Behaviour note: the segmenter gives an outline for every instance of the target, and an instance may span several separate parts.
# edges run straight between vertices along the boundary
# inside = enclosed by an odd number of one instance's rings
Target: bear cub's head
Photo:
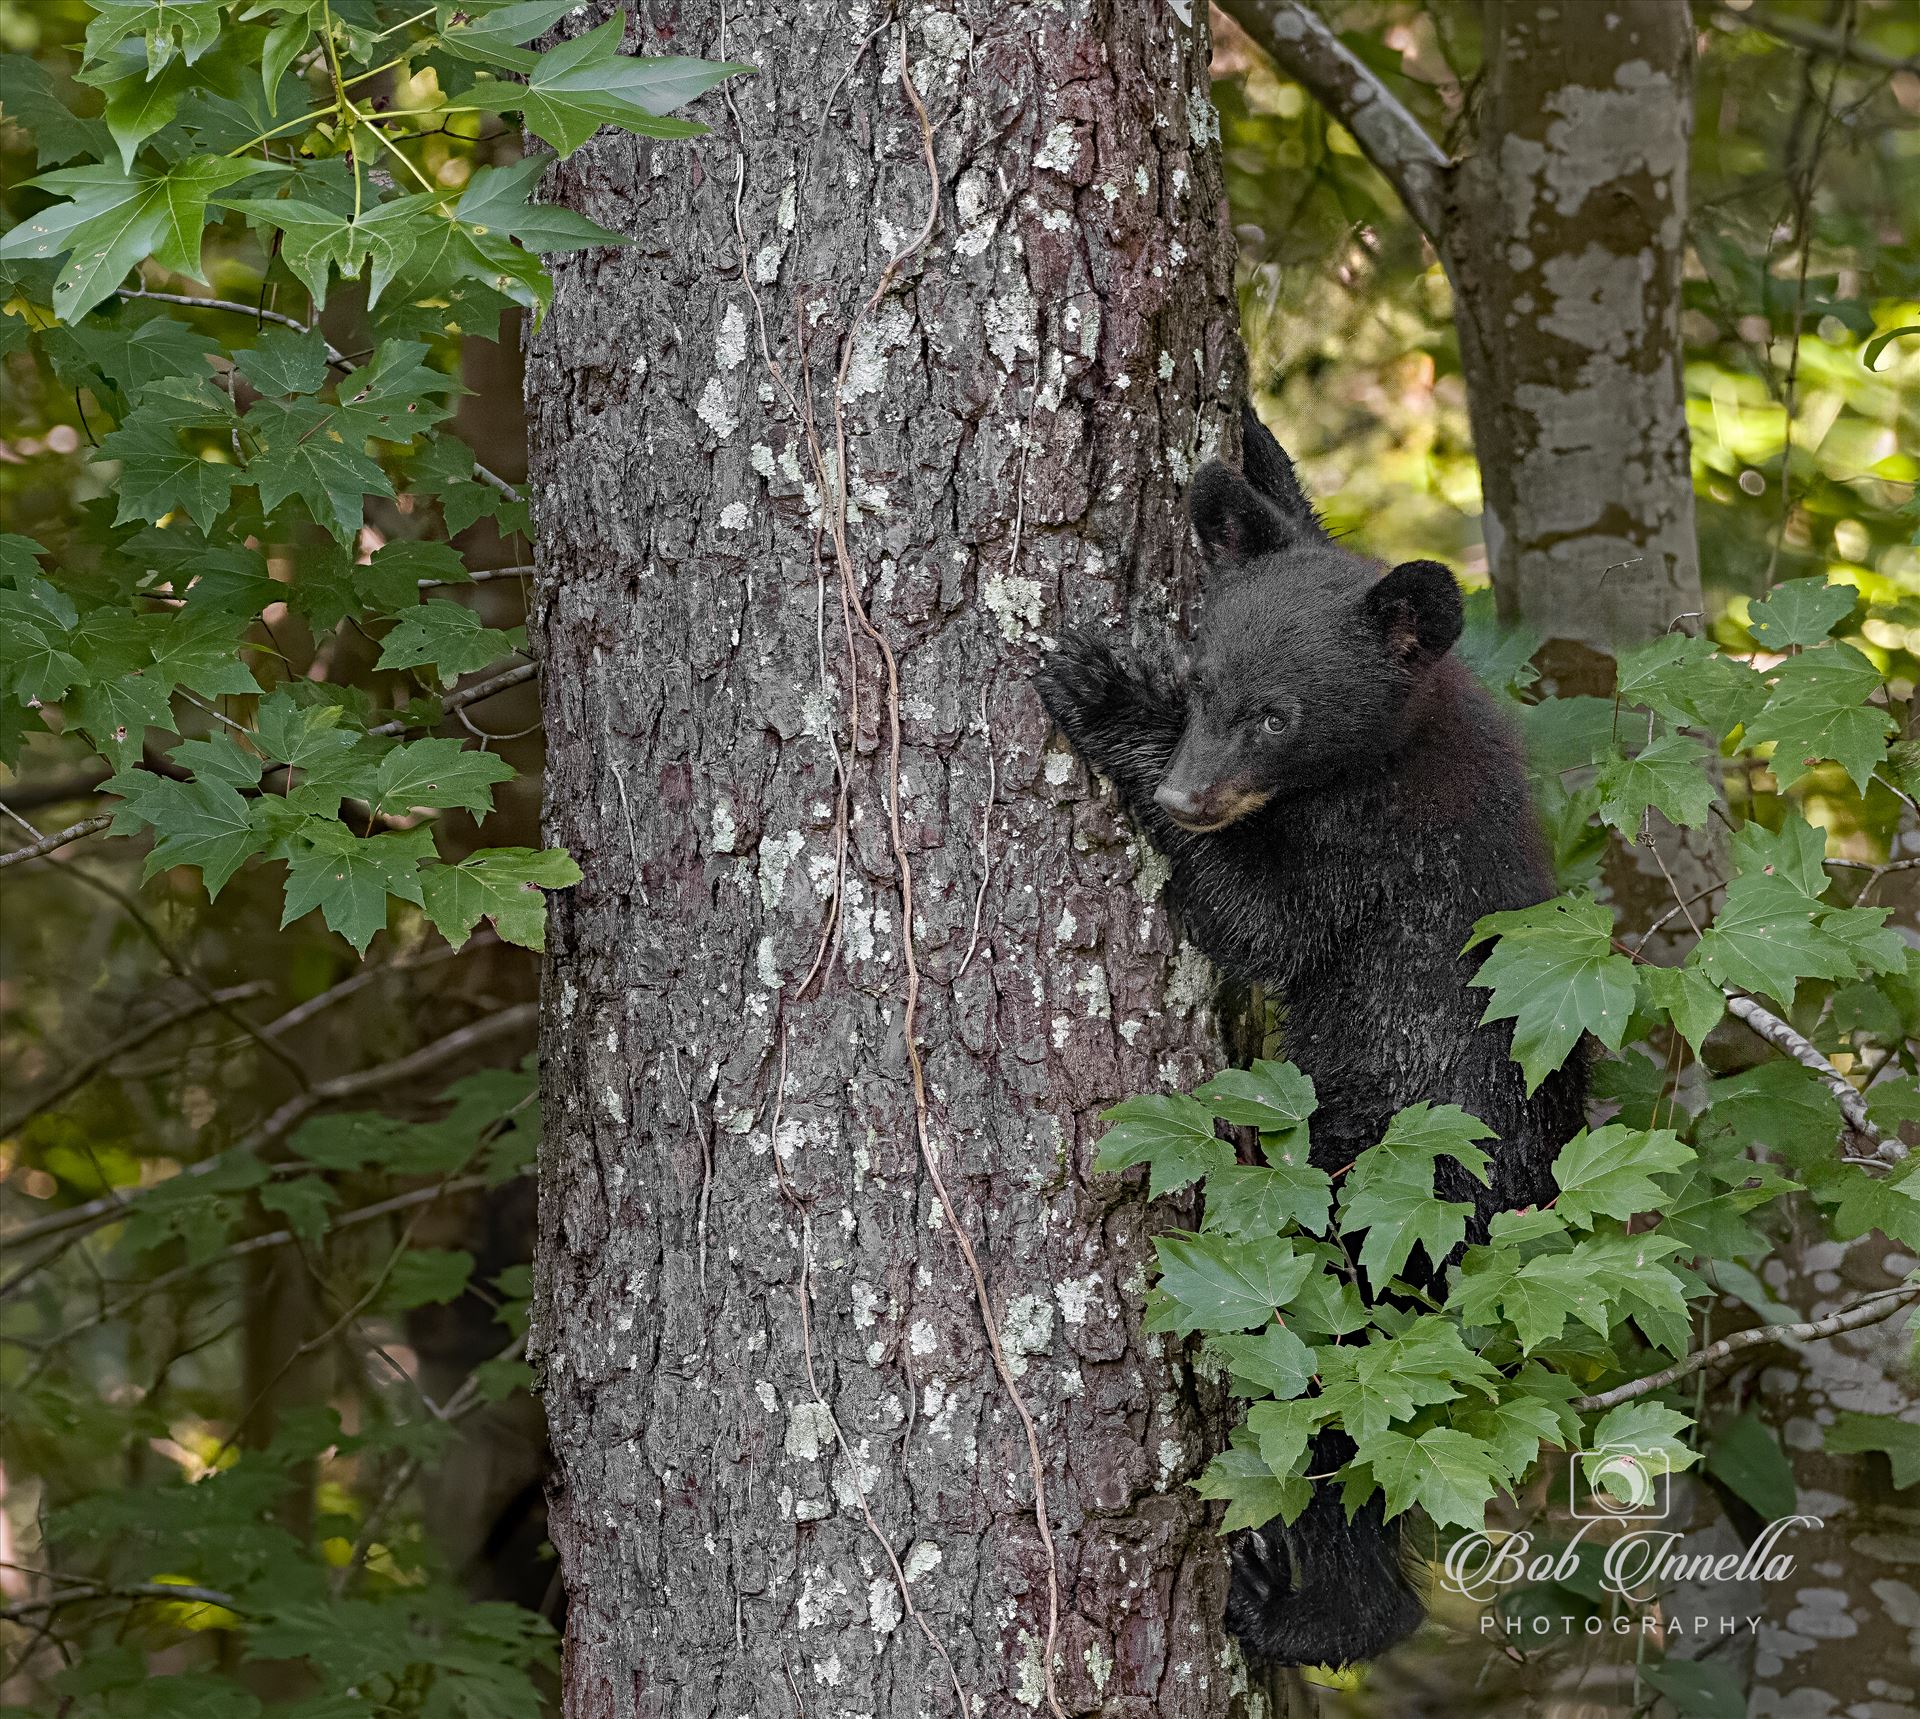
[[[1192,655],[1186,728],[1155,799],[1176,824],[1199,833],[1220,830],[1270,804],[1324,789],[1386,764],[1402,741],[1408,704],[1459,636],[1464,621],[1460,593],[1448,570],[1435,561],[1412,561],[1381,574],[1380,564],[1339,547],[1321,526],[1283,449],[1248,408],[1244,418],[1244,475],[1212,461],[1197,474],[1188,499],[1192,524],[1208,565],[1205,607]]]

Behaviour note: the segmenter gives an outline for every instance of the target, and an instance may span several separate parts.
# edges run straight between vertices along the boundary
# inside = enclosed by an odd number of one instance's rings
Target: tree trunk
[[[1488,556],[1503,616],[1599,651],[1652,638],[1702,606],[1679,341],[1694,38],[1688,8],[1668,0],[1621,0],[1571,13],[1562,0],[1485,0],[1486,55],[1472,150],[1454,173],[1453,212],[1441,240],[1456,299],[1472,426],[1483,485]]]
[[[768,0],[738,10],[687,0],[638,28],[644,51],[745,60],[758,70],[698,105],[716,135],[684,144],[601,138],[554,171],[550,191],[636,242],[559,261],[555,308],[532,341],[527,380],[541,568],[530,629],[542,666],[549,753],[547,837],[577,854],[586,879],[553,906],[543,1050],[546,1120],[534,1337],[555,1449],[551,1528],[568,1588],[569,1715],[1222,1714],[1233,1700],[1221,1623],[1226,1567],[1206,1509],[1186,1487],[1222,1436],[1222,1403],[1170,1342],[1140,1333],[1149,1223],[1140,1186],[1091,1173],[1098,1109],[1128,1093],[1196,1079],[1210,1062],[1205,965],[1169,932],[1156,863],[1048,733],[1028,680],[1044,640],[1068,620],[1178,614],[1195,588],[1180,496],[1195,463],[1231,439],[1243,383],[1206,69],[1205,9],[1009,5],[982,35],[961,15],[913,5],[905,17]]]
[[[1452,161],[1387,87],[1302,0],[1221,0],[1224,9],[1351,133],[1437,247],[1453,285],[1492,577],[1503,617],[1542,630],[1550,640],[1546,666],[1566,691],[1611,690],[1611,667],[1600,654],[1654,637],[1701,604],[1680,347],[1693,41],[1689,9],[1675,0],[1610,0],[1606,6],[1569,6],[1565,0],[1482,0],[1483,57],[1468,153]]]

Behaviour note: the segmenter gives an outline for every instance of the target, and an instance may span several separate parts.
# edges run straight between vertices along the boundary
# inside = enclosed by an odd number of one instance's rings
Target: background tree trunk
[[[1503,616],[1548,634],[1547,666],[1568,691],[1592,690],[1594,653],[1657,636],[1678,616],[1701,608],[1679,330],[1684,259],[1693,36],[1688,7],[1665,0],[1610,0],[1606,7],[1570,8],[1561,0],[1482,0],[1482,61],[1468,147],[1455,161],[1303,0],[1222,0],[1223,8],[1350,132],[1436,246],[1452,283],[1475,449],[1481,472],[1488,561]]]
[[[637,241],[560,262],[556,306],[532,344],[527,379],[542,566],[530,629],[545,672],[549,839],[575,851],[587,876],[552,912],[544,1051],[546,1116],[535,1337],[555,1451],[551,1528],[569,1587],[567,1712],[584,1716],[1079,1712],[1212,1716],[1232,1699],[1221,1625],[1225,1566],[1205,1508],[1186,1487],[1222,1436],[1221,1400],[1139,1324],[1148,1234],[1141,1189],[1089,1171],[1101,1105],[1205,1070],[1207,969],[1169,933],[1156,866],[1047,731],[1027,677],[1062,621],[1127,616],[1163,625],[1194,592],[1180,495],[1195,464],[1230,438],[1243,386],[1201,18],[1158,7],[1009,5],[983,34],[965,15],[914,5],[902,31],[882,15],[769,0],[737,11],[691,0],[637,26],[642,51],[740,59],[758,71],[699,104],[714,138],[658,145],[602,137],[553,173],[551,192]]]
[[[1457,168],[1442,245],[1455,291],[1472,426],[1482,475],[1489,563],[1503,614],[1561,639],[1603,649],[1653,638],[1701,602],[1679,330],[1685,249],[1693,28],[1687,7],[1664,0],[1623,0],[1574,15],[1552,0],[1488,0],[1483,9],[1486,54],[1471,149]]]

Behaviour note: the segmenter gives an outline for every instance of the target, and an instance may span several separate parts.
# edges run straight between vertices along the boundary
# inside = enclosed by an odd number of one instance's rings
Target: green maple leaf
[[[1609,1232],[1584,1237],[1565,1257],[1569,1271],[1579,1273],[1603,1302],[1611,1302],[1637,1321],[1652,1341],[1672,1353],[1682,1353],[1688,1341],[1690,1326],[1683,1282],[1664,1262],[1683,1248],[1676,1238],[1657,1231],[1631,1235]],[[1604,1337],[1608,1330],[1603,1313],[1598,1324],[1592,1316],[1594,1305],[1583,1298],[1575,1314]]]
[[[1920,1423],[1902,1421],[1895,1416],[1842,1410],[1825,1432],[1824,1447],[1829,1452],[1851,1454],[1872,1451],[1885,1454],[1891,1464],[1893,1485],[1898,1491],[1920,1484]]]
[[[1473,1532],[1484,1528],[1486,1507],[1498,1488],[1499,1464],[1483,1443],[1453,1428],[1437,1428],[1413,1436],[1387,1428],[1359,1444],[1354,1460],[1368,1469],[1384,1494],[1389,1519],[1418,1505],[1440,1526],[1456,1525]]]
[[[1225,1069],[1198,1088],[1194,1096],[1209,1107],[1215,1115],[1235,1125],[1251,1126],[1268,1133],[1285,1134],[1306,1124],[1317,1104],[1312,1080],[1292,1064],[1257,1059],[1250,1069]]]
[[[189,609],[163,618],[152,645],[152,666],[156,674],[206,698],[255,694],[261,690],[251,670],[240,657],[241,635],[251,615],[242,620],[216,611],[199,612]]]
[[[601,26],[550,49],[528,65],[526,84],[483,83],[464,93],[462,100],[486,112],[521,111],[526,126],[566,158],[605,124],[638,134],[664,138],[683,138],[706,133],[701,123],[659,117],[726,77],[750,67],[682,59],[627,58],[618,52],[625,28],[625,13],[618,13]]]
[[[1687,1659],[1675,1656],[1660,1660],[1643,1659],[1635,1666],[1638,1677],[1657,1693],[1665,1697],[1673,1712],[1687,1719],[1747,1719],[1749,1709],[1744,1679],[1728,1666],[1716,1661]]]
[[[1770,765],[1783,790],[1801,778],[1814,763],[1826,758],[1839,762],[1862,794],[1886,752],[1886,738],[1897,726],[1888,710],[1865,702],[1884,685],[1880,671],[1854,647],[1836,641],[1787,660],[1774,673],[1773,692],[1765,709],[1748,727],[1746,739],[1753,744],[1774,743]]]
[[[502,53],[545,33],[573,9],[574,0],[523,0],[519,3],[492,8],[478,8],[440,32],[441,45],[459,57],[476,59],[488,64],[506,64],[517,70],[524,69],[523,57],[502,58]]]
[[[280,199],[228,197],[219,199],[221,205],[280,233],[279,254],[293,275],[309,293],[316,314],[326,304],[330,272],[337,267],[343,278],[356,279],[372,244],[364,226],[351,217],[298,198]]]
[[[260,394],[281,396],[313,394],[324,388],[329,372],[326,340],[316,328],[300,331],[275,326],[260,335],[252,347],[236,355],[234,363],[242,378]]]
[[[72,324],[112,293],[133,266],[150,255],[164,268],[198,279],[201,272],[201,248],[208,199],[225,186],[267,170],[263,162],[194,155],[160,168],[137,166],[129,173],[103,164],[60,169],[27,183],[67,195],[70,200],[37,213],[0,238],[0,258],[69,258],[54,284],[54,309],[63,321]]]
[[[448,396],[465,392],[454,379],[419,362],[428,352],[424,343],[389,339],[379,345],[369,363],[343,379],[338,390],[341,430],[349,436],[405,442],[447,417],[452,409]]]
[[[1571,1225],[1589,1229],[1600,1215],[1623,1220],[1663,1204],[1669,1190],[1651,1178],[1685,1169],[1694,1162],[1694,1153],[1670,1130],[1638,1131],[1616,1123],[1591,1131],[1583,1129],[1561,1149],[1553,1165],[1553,1176],[1560,1191],[1554,1210]]]
[[[1822,576],[1786,582],[1774,588],[1767,599],[1750,605],[1748,627],[1758,644],[1768,651],[1783,652],[1794,647],[1815,645],[1826,639],[1836,625],[1854,611],[1860,593],[1850,585],[1827,582]]]
[[[173,762],[192,771],[196,777],[224,783],[243,790],[257,786],[263,767],[261,757],[242,749],[229,733],[217,730],[209,739],[190,739],[173,748],[169,755]]]
[[[1694,827],[1707,821],[1714,799],[1714,786],[1706,772],[1706,753],[1697,741],[1669,731],[1631,758],[1618,751],[1601,766],[1595,785],[1600,797],[1600,815],[1607,824],[1628,834],[1635,835],[1649,806],[1677,826]]]
[[[442,808],[459,807],[480,816],[493,810],[492,787],[515,776],[514,769],[495,754],[468,748],[456,738],[426,739],[396,747],[380,760],[373,799],[376,810],[403,811],[412,807]]]
[[[1307,1164],[1278,1167],[1230,1163],[1207,1170],[1207,1198],[1204,1229],[1242,1237],[1271,1236],[1294,1224],[1315,1233],[1325,1232],[1332,1195],[1328,1174]]]
[[[1714,1262],[1712,1275],[1724,1288],[1729,1282],[1729,1267],[1738,1272],[1737,1258],[1766,1250],[1764,1238],[1744,1220],[1744,1214],[1797,1187],[1740,1152],[1733,1159],[1739,1168],[1763,1179],[1761,1186],[1725,1188],[1704,1163],[1677,1179],[1662,1208],[1660,1230],[1680,1243],[1683,1253]]]
[[[1910,1251],[1920,1250],[1920,1160],[1910,1158],[1908,1171],[1878,1180],[1860,1174],[1849,1166],[1827,1165],[1804,1172],[1811,1194],[1821,1205],[1829,1208],[1828,1222],[1835,1237],[1845,1241],[1877,1231],[1899,1242]]]
[[[1824,895],[1830,881],[1825,867],[1826,833],[1806,822],[1805,818],[1790,812],[1777,832],[1752,819],[1733,835],[1731,846],[1735,870],[1741,875],[1762,874],[1782,878],[1817,903]]]
[[[86,30],[86,57],[89,62],[103,61],[115,46],[133,35],[142,38],[148,71],[157,74],[179,56],[190,66],[219,41],[223,25],[223,0],[94,0],[93,16]]]
[[[1719,652],[1710,639],[1674,632],[1620,655],[1616,683],[1621,704],[1644,707],[1677,724],[1698,724],[1718,737],[1726,735],[1759,712],[1768,699],[1767,682],[1747,664]]]
[[[436,867],[424,874],[425,910],[444,938],[458,948],[483,916],[491,921],[504,941],[535,950],[544,949],[545,890],[563,888],[579,882],[582,875],[576,863],[563,850],[482,849],[457,866]]]
[[[343,724],[344,712],[337,704],[300,704],[283,688],[278,688],[259,705],[255,720],[255,738],[268,758],[303,770],[319,770],[336,764],[360,743],[361,736]]]
[[[477,614],[454,601],[434,598],[403,616],[384,638],[377,668],[388,670],[429,665],[437,669],[441,687],[451,687],[461,675],[482,668],[520,646],[521,628],[508,632],[486,627]]]
[[[459,554],[448,544],[435,541],[400,541],[387,544],[375,552],[368,563],[351,568],[352,585],[370,610],[389,614],[418,604],[422,580],[436,584],[469,583],[471,578]]]
[[[1884,924],[1892,910],[1884,908],[1828,909],[1819,920],[1821,932],[1849,951],[1858,966],[1881,974],[1898,975],[1906,972],[1910,964],[1909,949],[1899,933]]]
[[[1706,1037],[1725,1015],[1725,997],[1721,989],[1692,967],[1672,968],[1648,965],[1639,969],[1639,977],[1648,1002],[1667,1013],[1673,1024],[1698,1055]]]
[[[388,281],[407,302],[419,303],[435,298],[459,299],[471,283],[543,314],[551,298],[551,281],[538,257],[482,223],[461,221],[454,210],[436,202],[429,217],[390,215],[397,205],[384,204],[363,222],[370,243],[388,239],[390,256],[374,250],[370,295],[386,292]]]
[[[1277,1517],[1289,1524],[1304,1510],[1312,1495],[1312,1483],[1301,1477],[1277,1477],[1256,1450],[1235,1447],[1214,1457],[1202,1475],[1193,1484],[1201,1498],[1227,1503],[1220,1527],[1224,1534],[1262,1526]]]
[[[1153,1199],[1234,1164],[1234,1147],[1214,1136],[1212,1112],[1185,1093],[1133,1097],[1103,1112],[1103,1119],[1113,1125],[1102,1137],[1093,1167],[1100,1172],[1117,1172],[1145,1162],[1150,1168],[1149,1195]]]
[[[1283,1240],[1242,1243],[1213,1238],[1155,1238],[1161,1276],[1150,1298],[1147,1329],[1185,1335],[1195,1330],[1228,1333],[1265,1325],[1289,1302],[1317,1267],[1313,1257],[1299,1255]]]
[[[1579,1312],[1579,1299],[1587,1290],[1563,1254],[1543,1254],[1522,1265],[1517,1250],[1470,1249],[1451,1282],[1447,1306],[1472,1326],[1494,1326],[1503,1319],[1512,1324],[1526,1354],[1561,1335],[1567,1319]],[[1604,1302],[1599,1303],[1599,1317],[1605,1321]]]
[[[1440,1318],[1422,1318],[1397,1337],[1373,1336],[1366,1346],[1323,1358],[1323,1400],[1357,1440],[1384,1430],[1391,1422],[1409,1420],[1423,1407],[1458,1399],[1469,1387],[1491,1398],[1500,1379],[1496,1369],[1463,1344],[1456,1326]],[[1350,1377],[1336,1378],[1336,1361],[1344,1363],[1351,1357]]]
[[[1433,1105],[1424,1101],[1401,1110],[1392,1118],[1380,1143],[1362,1152],[1347,1182],[1349,1188],[1368,1186],[1376,1180],[1428,1180],[1441,1156],[1453,1159],[1484,1185],[1489,1182],[1489,1157],[1475,1142],[1493,1137],[1494,1129],[1455,1105]]]
[[[1472,982],[1494,993],[1481,1021],[1515,1020],[1513,1054],[1522,1065],[1528,1093],[1535,1091],[1547,1074],[1562,1064],[1583,1032],[1591,1032],[1611,1049],[1620,1048],[1632,1013],[1637,986],[1632,960],[1611,950],[1612,919],[1607,909],[1588,898],[1565,895],[1534,907],[1484,917],[1476,923],[1469,947],[1491,936],[1499,939]]]
[[[1825,928],[1825,922],[1843,910],[1829,909],[1786,875],[1744,874],[1730,884],[1722,907],[1689,956],[1687,965],[1704,973],[1715,985],[1731,985],[1790,1003],[1800,978],[1852,979],[1860,961],[1853,943],[1859,926],[1837,935]],[[1875,930],[1885,917],[1885,910],[1845,910],[1864,914]]]
[[[245,479],[258,485],[262,511],[270,513],[288,499],[298,497],[316,523],[343,543],[350,542],[362,526],[367,495],[392,499],[394,492],[382,469],[364,451],[364,435],[335,407],[313,399],[281,400],[261,399],[246,414],[243,425],[253,445]]]
[[[631,244],[632,240],[564,207],[528,202],[550,163],[540,156],[529,156],[509,167],[481,167],[473,176],[456,206],[457,221],[475,237],[504,236],[513,238],[533,254],[544,255]]]
[[[0,56],[0,108],[4,108],[9,118],[23,127],[35,146],[37,166],[56,164],[82,154],[104,156],[111,141],[101,120],[79,118],[61,98],[47,69],[26,54],[4,54]]]
[[[74,326],[45,329],[40,335],[56,372],[67,385],[89,388],[110,402],[116,392],[128,402],[153,383],[171,378],[191,381],[208,375],[206,358],[221,351],[220,344],[167,314],[146,315],[143,320],[129,320],[142,314],[131,306],[123,306],[118,316],[90,315]],[[124,408],[115,404],[116,415],[125,416]]]
[[[318,826],[298,844],[289,866],[282,927],[318,907],[327,925],[363,954],[374,935],[386,926],[389,894],[419,906],[423,901],[419,864],[433,854],[432,832],[426,827],[356,839],[343,825]]]
[[[1509,1484],[1520,1481],[1537,1461],[1542,1442],[1559,1442],[1564,1435],[1562,1416],[1551,1403],[1530,1397],[1518,1397],[1451,1413],[1452,1427],[1477,1441],[1497,1464],[1500,1477]]]
[[[137,407],[101,443],[101,457],[121,462],[116,525],[138,520],[158,521],[177,510],[187,513],[204,533],[209,532],[229,504],[232,489],[243,477],[224,446],[212,437],[228,434],[232,420],[230,403],[205,382],[176,378],[154,382],[141,390]]]
[[[154,674],[137,671],[99,679],[67,696],[62,707],[68,721],[89,736],[99,752],[124,770],[141,756],[147,727],[174,730],[170,686]]]
[[[1314,1376],[1316,1365],[1314,1351],[1287,1327],[1275,1321],[1257,1336],[1219,1336],[1210,1340],[1210,1346],[1224,1358],[1235,1381],[1245,1395],[1268,1395],[1285,1401],[1303,1395]]]
[[[178,864],[199,867],[209,899],[213,901],[244,861],[265,847],[266,837],[254,819],[251,806],[229,782],[204,778],[183,783],[138,770],[126,770],[107,781],[105,791],[124,796],[124,804],[116,816],[116,830],[123,815],[153,826],[156,840],[145,864],[144,879]]]
[[[331,1219],[330,1210],[339,1204],[339,1197],[331,1185],[320,1175],[307,1175],[291,1179],[267,1183],[259,1189],[257,1197],[263,1210],[286,1219],[289,1231],[310,1245],[317,1245],[323,1239]]]
[[[106,97],[103,118],[120,152],[123,171],[131,169],[141,144],[171,123],[177,114],[182,96],[199,82],[184,61],[174,60],[155,76],[143,65],[125,75],[111,76],[104,67],[81,72],[79,79],[102,89]]]
[[[403,1312],[425,1305],[446,1304],[465,1294],[475,1261],[469,1252],[419,1248],[409,1248],[397,1258],[382,1290],[380,1305],[388,1311]]]
[[[1626,1447],[1665,1459],[1670,1473],[1684,1470],[1700,1460],[1700,1454],[1685,1442],[1685,1436],[1694,1424],[1692,1417],[1645,1396],[1620,1405],[1604,1414],[1586,1435],[1586,1450]]]
[[[18,700],[56,701],[91,677],[88,668],[67,647],[69,625],[62,625],[21,590],[0,590],[0,661],[0,683]],[[52,590],[44,581],[35,580],[32,585]]]
[[[1292,1477],[1301,1466],[1315,1429],[1329,1417],[1325,1404],[1316,1398],[1284,1401],[1263,1401],[1252,1404],[1244,1426],[1268,1471],[1277,1477]]]
[[[1343,1235],[1365,1232],[1359,1262],[1376,1285],[1400,1271],[1416,1244],[1423,1246],[1430,1262],[1439,1263],[1464,1240],[1467,1221],[1474,1209],[1472,1205],[1437,1199],[1429,1177],[1424,1181],[1377,1179],[1364,1189],[1342,1191],[1339,1227]]]

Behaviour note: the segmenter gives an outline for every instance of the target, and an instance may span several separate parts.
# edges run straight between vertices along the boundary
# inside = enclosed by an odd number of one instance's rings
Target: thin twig
[[[1623,1384],[1605,1392],[1573,1399],[1570,1406],[1581,1411],[1603,1410],[1657,1391],[1708,1367],[1715,1366],[1748,1349],[1769,1344],[1817,1340],[1869,1326],[1890,1318],[1920,1298],[1920,1283],[1910,1283],[1872,1294],[1823,1319],[1784,1325],[1762,1325],[1721,1338],[1655,1374]]]
[[[446,1035],[401,1058],[321,1082],[283,1104],[234,1148],[186,1167],[167,1181],[213,1173],[244,1152],[256,1151],[286,1136],[315,1109],[412,1080],[490,1041],[535,1024],[538,1006],[527,1002],[500,1011]],[[118,1195],[85,1202],[13,1229],[0,1238],[8,1248],[110,1219],[123,1209]]]
[[[215,1606],[238,1614],[245,1610],[234,1597],[218,1590],[187,1584],[151,1583],[120,1586],[107,1586],[84,1579],[63,1576],[56,1579],[76,1585],[75,1590],[44,1599],[0,1607],[0,1621],[15,1622],[38,1613],[58,1610],[73,1604],[108,1599],[152,1600]]]
[[[269,981],[262,980],[216,991],[134,1027],[126,1035],[76,1063],[22,1111],[0,1122],[0,1139],[16,1134],[24,1125],[87,1084],[92,1078],[119,1058],[178,1026],[222,1005],[248,1000],[273,988]]]
[[[1870,1121],[1864,1097],[1807,1038],[1751,997],[1730,989],[1726,991],[1728,1012],[1747,1024],[1754,1032],[1816,1075],[1834,1096],[1850,1129],[1871,1149],[1874,1157],[1889,1163],[1903,1161],[1908,1154],[1905,1145],[1897,1139],[1883,1137]]]
[[[538,672],[538,665],[529,661],[470,688],[445,694],[439,700],[443,717],[482,701],[534,678]],[[368,735],[379,737],[397,735],[416,725],[401,718],[369,728]]]
[[[1312,9],[1296,0],[1221,0],[1222,8],[1295,81],[1350,132],[1364,154],[1396,190],[1411,216],[1438,246],[1446,224],[1446,178],[1452,166],[1444,152],[1386,84],[1361,62]]]
[[[112,821],[112,813],[91,817],[22,847],[0,854],[0,868],[6,867],[46,856],[69,844],[106,828]]]

